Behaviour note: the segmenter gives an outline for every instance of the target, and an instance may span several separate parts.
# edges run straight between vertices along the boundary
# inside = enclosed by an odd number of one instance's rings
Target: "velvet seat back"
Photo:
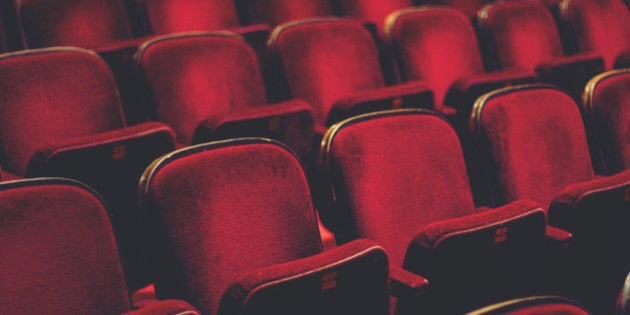
[[[239,26],[239,17],[235,1],[229,0],[141,0],[140,2],[144,9],[153,34],[166,34],[180,32],[224,29]]]
[[[569,95],[552,86],[542,85],[530,85],[507,88],[486,94],[475,103],[470,124],[480,146],[477,150],[484,155],[480,160],[487,162],[488,176],[491,180],[490,187],[496,202],[502,204],[521,198],[533,199],[547,208],[554,197],[567,185],[589,180],[594,178],[590,155],[583,123],[578,106]]]
[[[561,45],[560,35],[551,12],[542,4],[534,1],[512,1],[498,3],[486,6],[479,15],[481,28],[491,37],[501,68],[519,68],[527,70],[534,70],[537,65],[541,63],[563,55],[563,49]]]
[[[607,72],[592,79],[586,87],[583,103],[583,112],[592,146],[592,153],[599,171],[604,174],[614,174],[630,168],[630,125],[628,115],[630,115],[630,69],[621,69]]]
[[[250,0],[248,1],[255,19],[259,22],[264,22],[273,25],[277,25],[289,21],[320,16],[328,16],[333,14],[329,0],[303,0],[299,1],[291,0]]]
[[[153,117],[171,126],[175,131],[179,142],[187,144],[192,143],[194,132],[202,120],[212,114],[220,114],[232,110],[266,104],[265,92],[257,57],[254,52],[240,36],[229,33],[200,33],[195,35],[167,36],[149,42],[142,46],[136,56],[136,61],[143,73],[151,98]]]
[[[130,310],[129,302],[114,236],[103,200],[85,185],[73,181],[61,179],[35,179],[0,183],[0,241],[2,245],[0,260],[2,266],[0,288],[0,314],[118,314]]]
[[[321,18],[287,23],[276,27],[269,40],[270,46],[276,51],[287,79],[290,97],[304,100],[313,106],[315,123],[325,125],[330,109],[340,98],[350,96],[355,92],[364,91],[384,86],[384,80],[379,61],[378,49],[371,33],[358,21],[329,18]]]
[[[167,298],[183,297],[206,314],[216,314],[221,296],[228,286],[249,271],[310,256],[321,252],[322,246],[306,179],[298,160],[286,147],[269,140],[245,138],[243,139],[211,143],[182,149],[159,159],[147,169],[140,184],[144,208],[156,227],[155,238],[160,245],[155,258],[157,269],[155,286],[158,297]]]
[[[106,63],[92,52],[77,48],[54,48],[19,52],[0,56],[0,89],[3,93],[3,97],[0,101],[0,137],[2,145],[2,162],[5,169],[19,175],[24,173],[28,162],[35,151],[48,143],[69,138],[90,135],[122,128],[125,124],[114,78]]]
[[[76,46],[88,48],[93,48],[106,45],[117,40],[126,39],[132,37],[125,10],[122,0],[22,0],[16,2],[20,21],[26,46],[32,48],[54,46]]]
[[[370,0],[340,0],[340,4],[345,15],[368,20],[376,24],[377,28],[382,31],[384,27],[386,17],[391,13],[395,11],[406,7],[410,7],[414,4],[412,0],[392,0],[388,1]]]
[[[471,19],[475,19],[479,10],[483,8],[483,6],[494,1],[489,0],[442,0],[437,2],[438,3],[454,7],[455,8],[462,12]]]
[[[564,0],[561,6],[561,15],[565,22],[569,24],[574,34],[576,42],[576,47],[579,52],[593,52],[600,55],[604,58],[606,69],[612,69],[618,56],[623,52],[630,52],[630,13],[620,0]]]
[[[326,136],[322,162],[335,199],[334,213],[339,217],[337,239],[343,242],[356,238],[366,238],[376,240],[387,250],[393,265],[402,266],[408,243],[423,226],[437,221],[460,217],[475,212],[465,165],[458,138],[454,131],[443,119],[424,111],[403,110],[362,116],[334,125]]]
[[[421,80],[426,81],[434,92],[436,104],[442,104],[450,86],[459,79],[481,74],[485,72],[476,35],[469,18],[459,11],[445,7],[425,7],[427,8],[402,10],[392,15],[389,19],[386,27],[386,33],[397,55],[401,75],[404,81]]]

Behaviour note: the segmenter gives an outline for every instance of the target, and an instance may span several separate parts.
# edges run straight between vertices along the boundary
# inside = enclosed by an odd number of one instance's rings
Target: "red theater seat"
[[[138,228],[135,207],[137,181],[145,167],[155,158],[175,148],[173,131],[164,124],[152,122],[128,127],[125,123],[114,79],[105,62],[94,53],[85,49],[64,47],[22,51],[0,56],[0,88],[5,95],[0,101],[0,116],[1,162],[5,170],[17,175],[30,177],[55,176],[74,178],[90,185],[102,193],[111,205],[113,224],[118,238],[129,287],[135,289],[144,282],[137,241]]]
[[[269,40],[270,47],[275,54],[284,73],[287,84],[285,93],[288,98],[303,99],[313,106],[316,126],[316,130],[320,130],[347,117],[375,110],[403,107],[431,107],[432,97],[424,83],[410,83],[402,85],[386,86],[379,60],[379,52],[373,36],[360,21],[331,18],[320,18],[283,24],[275,28]]]
[[[414,5],[413,0],[392,0],[388,1],[374,0],[339,0],[340,5],[344,15],[367,20],[374,23],[379,31],[381,35],[384,29],[386,18],[389,14],[395,11],[406,7],[410,7]]]
[[[488,4],[495,2],[491,0],[439,0],[437,1],[421,1],[421,3],[438,3],[443,5],[447,5],[457,9],[462,12],[473,21],[477,18],[478,11]]]
[[[479,14],[478,22],[486,44],[486,51],[494,53],[499,68],[508,69],[519,68],[536,72],[541,81],[557,85],[567,90],[576,100],[580,98],[586,82],[593,76],[604,71],[604,63],[600,55],[590,54],[564,56],[559,32],[553,17],[551,13],[544,4],[533,1],[511,1],[497,3],[485,6]],[[493,53],[489,53],[487,57],[492,58]]]
[[[530,315],[534,314],[539,315],[556,315],[560,314],[567,315],[587,315],[592,314],[578,302],[563,297],[553,296],[534,296],[515,299],[495,304],[469,313],[468,315]]]
[[[297,159],[288,148],[275,141],[257,138],[246,138],[204,144],[180,150],[159,159],[146,170],[139,187],[147,221],[155,228],[150,238],[156,241],[153,261],[157,262],[155,289],[158,297],[184,297],[206,314],[388,314],[389,307],[388,266],[387,257],[382,248],[367,240],[361,240],[323,252],[315,215],[305,176]],[[420,289],[426,284],[422,278],[415,277]]]
[[[45,0],[25,0],[16,2],[20,21],[26,46],[32,48],[55,46],[77,46],[92,49],[99,49],[112,44],[132,37],[123,2],[119,0],[103,0],[73,1],[59,0],[55,1]]]
[[[238,9],[234,1],[224,0],[136,0],[147,18],[150,25],[151,33],[159,35],[180,32],[217,30],[237,27],[241,25]]]
[[[417,110],[401,110],[367,114],[346,120],[331,127],[322,143],[322,168],[330,202],[325,212],[320,209],[323,222],[332,228],[341,244],[357,238],[372,239],[383,245],[388,252],[392,265],[399,266],[427,278],[431,285],[428,292],[429,313],[459,313],[494,301],[532,291],[538,282],[537,265],[541,263],[546,221],[544,211],[535,203],[523,200],[497,209],[479,209],[474,205],[463,156],[457,135],[445,120],[427,111]],[[399,306],[405,308],[407,301],[399,300]]]
[[[0,284],[0,314],[120,314],[124,312],[128,314],[201,314],[186,302],[173,300],[156,302],[144,309],[129,312],[130,306],[115,239],[111,228],[105,203],[94,191],[81,183],[64,179],[49,178],[14,181],[0,184],[0,239],[3,249],[0,253],[0,264],[2,268],[2,280]]]
[[[628,116],[630,112],[630,69],[622,69],[607,72],[593,78],[587,85],[583,98],[583,116],[587,130],[594,164],[598,173],[605,174],[614,174],[630,168],[630,135],[626,131],[630,127]]]
[[[58,0],[27,0],[15,2],[25,48],[36,48],[58,46],[73,46],[91,49],[100,54],[106,61],[114,73],[118,85],[125,114],[129,123],[134,124],[145,121],[146,117],[145,109],[139,106],[136,82],[131,65],[132,56],[143,39],[133,38],[123,0],[82,0],[78,1]]]
[[[534,82],[534,73],[524,70],[513,70],[501,71],[489,74],[485,71],[475,31],[468,17],[453,8],[444,6],[425,6],[427,7],[404,9],[390,15],[385,31],[387,40],[391,45],[398,63],[402,80],[407,81],[422,80],[428,84],[434,93],[436,107],[448,106],[457,109],[463,116],[468,117],[473,104],[477,97],[489,91],[509,85]]]
[[[563,270],[572,272],[571,289],[578,298],[597,313],[607,314],[613,311],[614,301],[609,299],[615,296],[622,277],[630,268],[630,258],[627,251],[619,250],[627,245],[627,223],[630,219],[627,192],[630,188],[630,170],[608,177],[595,177],[593,169],[583,123],[578,106],[570,96],[554,87],[543,85],[527,85],[503,89],[484,95],[475,105],[470,123],[472,134],[476,137],[478,158],[488,181],[487,186],[496,204],[503,204],[519,198],[530,198],[547,207],[549,224],[571,232],[574,237],[571,244],[572,257],[562,266]]]
[[[275,26],[282,23],[300,19],[309,18],[320,16],[328,16],[333,15],[333,10],[331,6],[331,1],[327,0],[302,0],[298,1],[292,0],[245,0],[254,19],[255,20],[262,23],[268,23]]]
[[[260,56],[264,56],[265,42],[269,34],[270,28],[268,24],[249,24],[245,12],[245,4],[240,1],[225,0],[137,0],[141,9],[144,13],[150,34],[162,35],[185,32],[227,30],[240,34],[252,45]]]
[[[620,0],[563,0],[560,13],[564,22],[568,24],[573,33],[577,51],[587,53],[596,53],[604,57],[606,69],[630,67],[630,13]]]
[[[175,130],[179,142],[187,145],[234,137],[253,136],[273,138],[284,142],[297,151],[303,160],[308,157],[313,129],[312,109],[307,103],[297,100],[268,105],[257,57],[240,35],[225,33],[205,33],[183,34],[157,38],[144,44],[136,56],[135,61],[143,73],[148,85],[153,118],[168,124]]]

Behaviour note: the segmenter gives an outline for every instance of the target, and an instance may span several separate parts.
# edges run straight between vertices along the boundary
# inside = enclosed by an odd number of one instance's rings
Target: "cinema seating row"
[[[20,21],[11,35],[24,41],[20,48],[33,48],[53,46],[77,46],[94,50],[103,56],[114,71],[129,124],[135,124],[146,120],[146,111],[137,104],[142,102],[144,96],[138,90],[131,63],[131,57],[142,43],[155,36],[190,31],[228,30],[243,36],[253,48],[260,60],[265,80],[274,82],[278,79],[267,72],[268,63],[265,43],[274,26],[302,18],[346,12],[344,16],[357,18],[376,27],[382,39],[409,41],[408,34],[398,34],[396,38],[386,38],[400,28],[419,26],[423,19],[397,27],[395,12],[388,20],[384,17],[399,9],[414,11],[412,1],[387,2],[387,6],[380,1],[345,1],[333,5],[325,1],[301,2],[297,4],[285,1],[257,1],[250,3],[226,1],[174,1],[150,0],[139,3],[107,1],[97,5],[93,2],[18,1],[13,9],[6,3],[8,13],[14,12],[16,16],[8,20]],[[578,98],[586,79],[605,69],[628,66],[629,37],[627,32],[630,15],[620,0],[593,1],[583,0],[560,1],[517,1],[489,4],[482,8],[480,2],[473,5],[476,18],[471,22],[477,28],[485,69],[479,69],[477,60],[464,64],[466,68],[472,66],[466,75],[504,69],[526,71],[545,82],[560,85]],[[386,50],[380,52],[387,85],[398,81],[396,73],[401,72],[403,81],[422,77],[447,67],[441,61],[439,67],[424,67],[422,72],[401,68],[389,67],[391,53]],[[431,41],[430,47],[439,44],[432,52],[457,51],[460,47],[444,44],[457,41],[442,41],[426,38],[431,33],[445,29],[425,27],[423,42]],[[152,17],[153,22],[129,21],[125,8],[129,9],[139,6],[144,14],[131,14]],[[474,39],[466,25],[460,25],[456,36],[465,36],[475,59]],[[445,87],[454,78],[444,78],[437,87],[437,107],[441,106]],[[273,18],[269,21],[243,17],[265,10],[269,11],[260,15],[278,14],[286,18]],[[459,19],[472,16],[464,13],[466,5],[448,7],[460,13]],[[454,22],[455,17],[434,17],[447,25]],[[412,12],[400,21],[411,19],[415,15],[430,15],[431,13]],[[145,25],[146,30],[134,32],[129,25]],[[517,77],[495,78],[493,82],[499,79],[523,80],[524,72]],[[269,96],[269,100],[280,101],[274,90]],[[456,68],[454,62],[449,64],[450,68]],[[453,58],[462,58],[454,52]],[[431,18],[425,16],[424,24]],[[384,46],[379,39],[377,45]]]
[[[386,314],[389,307],[388,290],[398,293],[397,312],[457,313],[482,303],[544,292],[555,279],[544,279],[547,270],[568,272],[569,288],[585,292],[584,302],[593,297],[606,300],[602,309],[609,308],[617,290],[621,285],[628,267],[626,254],[621,250],[627,214],[624,196],[629,184],[628,172],[570,185],[548,207],[543,195],[559,189],[549,189],[541,184],[571,177],[576,169],[541,164],[570,151],[578,164],[587,160],[588,150],[579,112],[571,97],[552,86],[526,85],[491,92],[476,103],[471,121],[489,135],[503,133],[510,142],[491,150],[497,165],[517,163],[506,150],[520,150],[534,139],[539,149],[554,147],[528,159],[542,170],[523,173],[543,176],[535,181],[537,192],[518,183],[519,175],[498,167],[496,181],[507,198],[534,198],[544,202],[518,200],[495,209],[474,208],[458,137],[446,121],[430,111],[416,109],[378,112],[349,119],[334,125],[323,140],[322,162],[330,192],[330,211],[342,245],[323,254],[307,181],[297,157],[284,144],[260,138],[244,138],[203,144],[182,149],[158,158],[145,170],[138,186],[144,231],[158,298],[188,300],[205,314],[233,314],[243,303],[255,313],[292,313],[305,307],[316,315],[322,312]],[[3,233],[11,247],[3,260],[13,278],[42,280],[43,266],[21,269],[24,262],[44,264],[65,285],[81,266],[113,264],[115,245],[103,201],[88,187],[70,180],[45,178],[1,183],[4,225],[12,227]],[[116,300],[98,290],[99,303],[86,287],[97,285],[79,276],[79,293],[88,294],[77,307],[90,309]],[[16,290],[12,284],[9,290],[27,295],[1,302],[8,311],[20,309],[31,290]],[[516,133],[503,128],[505,121],[516,122],[508,115],[523,115],[513,129],[530,122],[545,128],[525,128]],[[49,294],[38,295],[44,305],[54,298],[58,307],[77,304]],[[580,305],[555,298],[544,298],[558,307],[574,309]],[[545,135],[569,133],[559,144]],[[617,268],[625,268],[621,278],[612,277],[612,283],[600,283],[611,275],[618,275]],[[560,269],[553,269],[549,257],[561,257]],[[29,243],[34,238],[44,243],[45,252]],[[404,259],[403,269],[427,276],[429,280],[396,268]],[[517,302],[535,306],[541,298],[521,300]],[[594,255],[602,259],[595,265],[582,257]],[[92,273],[88,279],[102,279],[115,274],[110,270],[102,277]],[[95,232],[104,233],[95,240],[84,237]],[[91,248],[107,239],[105,249]],[[591,278],[591,270],[607,270]],[[121,268],[117,268],[117,283],[121,283]],[[57,254],[56,248],[65,248],[64,254]],[[517,197],[510,189],[524,192]],[[429,300],[417,301],[418,294]],[[42,224],[52,227],[38,231]],[[563,231],[547,225],[566,227]],[[490,135],[486,144],[494,145]],[[39,284],[27,282],[26,287]]]
[[[629,176],[625,117],[630,83],[628,64],[628,11],[619,0],[512,1],[484,6],[476,17],[451,7],[357,1],[280,4],[242,3],[199,1],[190,14],[178,11],[177,2],[143,0],[139,12],[134,2],[123,3],[136,20],[102,13],[110,6],[122,13],[122,2],[72,4],[73,13],[55,18],[60,9],[53,2],[19,1],[19,31],[28,49],[0,55],[0,164],[3,168],[0,192],[12,196],[2,216],[5,236],[38,245],[4,251],[11,294],[0,301],[1,313],[35,312],[29,305],[54,305],[50,313],[66,308],[119,313],[134,308],[141,312],[234,314],[238,308],[257,313],[460,313],[482,308],[479,313],[506,312],[524,307],[607,314],[628,309],[623,282],[630,268],[630,257],[624,252]],[[207,18],[210,11],[216,26],[202,26],[204,31],[173,34]],[[283,23],[274,13],[325,16]],[[178,18],[160,25],[150,22],[152,14],[178,13]],[[36,221],[15,212],[33,204]],[[85,228],[66,233],[70,218]],[[74,240],[97,229],[96,239]],[[85,209],[97,214],[98,220],[84,217]],[[361,19],[333,17],[341,12]],[[104,240],[104,247],[83,250]],[[91,266],[84,272],[76,261]],[[56,284],[71,284],[68,292]],[[123,27],[102,26],[113,21]]]

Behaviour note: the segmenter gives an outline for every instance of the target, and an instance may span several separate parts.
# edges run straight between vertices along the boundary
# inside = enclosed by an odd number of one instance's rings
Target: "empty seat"
[[[568,281],[573,281],[571,288],[580,300],[596,313],[609,313],[613,312],[614,300],[622,277],[630,268],[630,258],[625,250],[627,225],[630,216],[627,194],[630,184],[630,172],[626,171],[609,177],[595,177],[593,169],[583,123],[578,106],[571,97],[553,86],[539,85],[528,85],[502,89],[485,95],[476,102],[470,122],[471,130],[477,141],[478,167],[482,168],[488,180],[487,186],[496,204],[503,204],[519,198],[532,198],[547,207],[549,224],[563,229],[572,233],[571,258],[562,269],[574,273]],[[595,261],[588,257],[599,257]]]
[[[583,116],[587,130],[594,164],[598,173],[603,174],[614,174],[630,168],[630,148],[629,141],[627,117],[630,113],[630,69],[622,69],[606,72],[592,79],[586,87],[583,99]]]
[[[440,0],[436,1],[420,1],[423,3],[436,3],[450,6],[464,13],[468,17],[472,20],[476,20],[478,11],[482,9],[486,5],[493,2],[492,0]]]
[[[130,125],[146,121],[146,113],[139,100],[137,82],[132,67],[132,57],[137,48],[144,39],[140,38],[134,38],[132,32],[123,0],[71,0],[28,0],[15,2],[25,48],[36,48],[58,46],[74,46],[94,50],[103,57],[112,70],[116,79],[125,115]]]
[[[0,263],[2,267],[2,281],[0,285],[0,312],[4,314],[26,313],[31,314],[118,314],[131,310],[115,241],[104,201],[92,190],[79,182],[62,179],[47,178],[16,181],[0,183],[0,240],[4,249],[0,252]],[[163,301],[131,314],[200,314],[187,303],[180,301]]]
[[[224,0],[137,0],[141,9],[144,13],[149,33],[159,35],[196,31],[205,31],[228,30],[242,35],[255,49],[260,56],[264,56],[265,50],[265,42],[269,34],[270,28],[269,24],[250,24],[247,15],[242,11],[246,10],[245,4],[240,1]]]
[[[566,0],[562,2],[560,14],[564,22],[569,25],[578,52],[599,54],[604,58],[606,69],[616,68],[630,67],[630,13],[620,0],[600,0],[596,1],[588,0]]]
[[[101,192],[112,206],[113,225],[120,242],[120,247],[129,287],[135,290],[141,281],[143,270],[139,265],[139,250],[136,238],[138,230],[135,206],[137,182],[144,168],[155,158],[175,148],[174,132],[166,125],[154,122],[126,127],[115,82],[111,72],[103,60],[91,51],[78,48],[63,47],[22,51],[0,56],[0,89],[4,96],[0,102],[0,115],[1,163],[6,171],[22,176],[34,177],[43,176],[56,176],[73,178],[84,182]]]
[[[235,1],[227,0],[189,0],[185,1],[179,0],[137,0],[149,23],[151,33],[160,35],[179,32],[216,30],[236,27],[240,26],[239,14]]]
[[[269,45],[279,61],[279,65],[284,71],[287,98],[303,99],[313,106],[317,130],[350,116],[376,110],[403,107],[431,107],[432,97],[424,83],[411,83],[386,87],[379,58],[378,49],[373,36],[360,21],[331,18],[320,18],[283,24],[275,28],[269,40]]]
[[[387,314],[389,310],[387,257],[382,248],[369,241],[363,240],[323,252],[307,182],[298,159],[286,146],[271,140],[256,138],[244,138],[204,144],[183,149],[158,159],[147,169],[139,186],[147,221],[154,228],[150,238],[155,241],[153,261],[157,262],[155,289],[158,297],[184,297],[206,314]],[[423,279],[415,282],[424,284]]]
[[[499,303],[468,313],[468,315],[517,315],[521,314],[552,315],[562,314],[567,315],[587,315],[592,314],[583,306],[577,302],[567,298],[556,296],[535,296],[520,298]]]
[[[557,85],[567,90],[576,100],[580,98],[586,82],[593,76],[604,71],[604,63],[600,55],[590,54],[564,56],[563,49],[558,29],[551,13],[544,4],[533,1],[511,1],[486,5],[479,14],[479,26],[483,34],[488,58],[495,57],[498,63],[495,67],[504,69],[519,68],[536,72],[541,81]]]
[[[426,277],[431,284],[428,290],[431,313],[460,313],[466,310],[534,290],[538,283],[537,264],[541,263],[546,221],[544,211],[536,203],[523,200],[498,209],[479,209],[474,205],[463,156],[456,133],[444,119],[428,111],[410,109],[367,114],[346,120],[331,127],[323,140],[321,161],[330,203],[321,213],[323,222],[330,226],[341,243],[358,238],[372,239],[383,245],[388,252],[392,264]]]
[[[55,1],[43,0],[26,0],[16,2],[24,40],[27,47],[32,48],[55,46],[76,46],[93,49],[109,45],[115,42],[128,39],[132,37],[125,10],[122,0],[74,1],[59,0]]]
[[[359,18],[361,18],[374,23],[381,34],[383,31],[385,23],[385,18],[391,13],[395,11],[406,7],[410,7],[414,5],[414,0],[392,0],[388,1],[370,0],[340,0],[339,3],[344,15]]]
[[[501,71],[489,74],[485,71],[475,31],[468,17],[461,12],[447,6],[428,6],[424,7],[399,10],[389,16],[385,31],[387,40],[391,45],[398,63],[402,81],[422,80],[428,84],[434,93],[436,107],[449,106],[451,110],[456,109],[462,112],[463,116],[468,117],[473,104],[477,97],[486,92],[508,85],[523,83],[534,83],[534,73],[522,70],[513,70]],[[447,111],[446,107],[441,111]]]
[[[320,16],[328,16],[333,15],[333,9],[329,0],[303,0],[299,1],[289,0],[246,0],[247,4],[252,15],[253,19],[261,23],[268,23],[274,26],[286,22],[295,20]]]
[[[233,137],[254,136],[274,138],[284,142],[297,151],[302,159],[306,159],[310,150],[313,127],[312,108],[304,102],[297,100],[268,105],[258,61],[254,52],[239,35],[225,33],[200,33],[175,35],[157,38],[144,44],[136,56],[135,60],[147,82],[153,118],[168,124],[175,130],[179,142],[186,145]]]

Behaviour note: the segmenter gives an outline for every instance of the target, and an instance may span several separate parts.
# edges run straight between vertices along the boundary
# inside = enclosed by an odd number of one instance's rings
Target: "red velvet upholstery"
[[[96,134],[121,128],[125,125],[117,93],[115,82],[106,64],[96,55],[86,50],[71,48],[26,51],[5,55],[0,59],[0,89],[6,91],[1,101],[0,112],[2,139],[2,154],[4,169],[19,174],[24,174],[29,160],[36,150],[51,141],[87,135]]]
[[[93,48],[105,45],[115,41],[130,38],[131,34],[122,0],[86,0],[80,1],[52,0],[23,0],[16,2],[25,42],[28,47],[37,47],[60,46],[66,45]]]
[[[296,157],[285,147],[276,142],[257,138],[247,138],[204,144],[177,151],[158,160],[146,170],[139,188],[143,195],[142,202],[150,220],[157,227],[153,238],[161,245],[156,248],[157,276],[155,286],[158,297],[184,297],[206,314],[217,314],[222,294],[231,287],[224,299],[228,308],[242,299],[242,295],[260,280],[267,281],[279,277],[302,288],[298,293],[281,286],[270,291],[283,293],[285,305],[293,306],[296,300],[286,298],[296,293],[307,299],[319,294],[309,289],[307,273],[342,262],[341,256],[352,252],[359,253],[366,250],[365,243],[352,245],[324,255],[312,256],[323,251],[306,178]],[[382,314],[384,300],[386,311],[388,298],[372,299],[374,308],[370,313]],[[340,289],[345,271],[338,269],[338,283]],[[241,290],[231,284],[241,280]],[[383,279],[382,269],[378,274],[377,282]],[[363,272],[361,267],[347,272]],[[254,295],[264,287],[249,292]],[[321,281],[313,289],[321,289]],[[258,303],[256,298],[246,303]],[[298,313],[310,313],[308,309]],[[291,279],[290,274],[294,274],[297,278]],[[272,293],[271,300],[276,300]]]
[[[480,25],[491,33],[499,61],[503,68],[517,67],[525,69],[534,69],[539,63],[564,55],[558,30],[551,14],[545,6],[535,1],[512,1],[486,6],[480,14]]]
[[[585,83],[593,76],[604,71],[604,62],[600,55],[592,54],[577,55],[569,57],[564,57],[560,36],[554,19],[551,13],[544,4],[534,1],[509,1],[486,6],[479,14],[479,24],[485,35],[493,45],[496,56],[501,68],[518,68],[536,71],[541,81],[554,84],[563,87],[577,100],[581,96]]]
[[[543,210],[533,202],[516,203],[504,208],[476,213],[463,156],[457,135],[446,121],[428,112],[417,110],[402,110],[363,115],[334,125],[326,135],[322,144],[322,165],[332,202],[328,216],[320,210],[323,220],[335,229],[337,240],[343,243],[355,238],[374,239],[386,248],[393,264],[399,266],[405,262],[405,269],[427,274],[431,289],[449,287],[455,283],[462,291],[452,289],[430,291],[436,307],[460,312],[472,303],[482,303],[489,295],[496,294],[497,287],[487,288],[478,282],[457,281],[456,270],[481,277],[494,275],[468,268],[473,266],[459,263],[473,260],[467,254],[474,248],[480,260],[497,257],[489,254],[495,249],[485,241],[479,242],[475,229],[485,225],[493,236],[497,225],[509,225],[526,216],[534,219],[525,224],[527,232],[518,237],[518,227],[513,230],[516,241],[504,243],[505,247],[530,253],[541,249],[545,232],[545,216]],[[441,245],[427,246],[431,258],[418,259],[417,249],[407,246],[414,237],[437,240],[452,233],[462,236],[465,246],[445,247],[458,249],[458,259],[444,259]],[[443,273],[428,268],[419,261],[435,266],[442,264],[456,267]],[[507,268],[517,268],[515,264],[506,264]],[[472,294],[471,285],[477,289]],[[453,305],[452,300],[458,300],[457,305]],[[529,261],[536,261],[535,255]]]
[[[628,131],[630,127],[630,82],[630,70],[623,69],[606,72],[592,79],[586,87],[583,100],[583,114],[589,137],[592,155],[595,162],[596,170],[604,174],[613,174],[630,168],[630,135]]]
[[[137,242],[138,225],[135,211],[136,184],[143,169],[154,159],[175,148],[173,131],[166,125],[159,123],[145,123],[126,128],[114,79],[107,65],[93,52],[77,48],[47,48],[4,55],[0,59],[0,89],[6,92],[0,103],[0,131],[2,164],[6,170],[20,176],[59,176],[80,180],[99,190],[112,205],[113,225],[119,239],[121,252],[130,288],[137,288],[144,281],[134,277],[144,274],[140,265],[139,250]]]
[[[620,55],[625,52],[630,52],[630,13],[620,0],[564,0],[561,6],[561,15],[564,21],[570,25],[574,34],[578,52],[592,52],[600,54],[604,58],[606,68],[611,69],[615,66],[615,62]],[[626,67],[630,66],[627,62]]]
[[[360,21],[329,18],[322,18],[279,25],[273,32],[269,44],[277,55],[286,76],[289,92],[289,97],[303,99],[313,106],[315,113],[315,122],[319,125],[325,125],[336,122],[330,120],[329,114],[337,101],[350,96],[355,97],[360,93],[367,93],[371,90],[383,88],[385,84],[379,61],[378,49],[372,35]],[[413,102],[413,107],[430,105]],[[426,87],[422,84],[417,91],[427,91]],[[396,106],[395,102],[389,107]]]
[[[230,33],[197,33],[160,37],[145,43],[136,56],[136,61],[148,83],[148,89],[152,99],[154,118],[169,124],[175,130],[179,142],[186,144],[199,143],[222,138],[241,136],[257,136],[272,137],[287,143],[304,158],[310,150],[310,144],[313,127],[312,111],[309,105],[301,101],[294,101],[271,105],[265,105],[267,101],[258,61],[254,52],[240,36]]]
[[[0,309],[3,314],[22,313],[36,313],[43,311],[50,313],[119,313],[130,309],[121,266],[118,258],[116,244],[104,204],[98,196],[81,184],[64,180],[26,180],[0,184],[0,196],[2,225],[1,234],[3,249],[0,253],[2,268],[2,283]]]
[[[534,314],[539,315],[587,315],[592,314],[579,303],[570,299],[556,296],[534,296],[516,299],[498,303],[469,313],[469,315],[530,315]]]
[[[292,0],[247,0],[251,9],[254,18],[259,22],[264,22],[273,25],[277,25],[286,22],[299,19],[321,16],[328,16],[333,14],[329,0],[302,0],[298,1]]]
[[[586,136],[578,107],[568,95],[552,87],[535,85],[531,87],[508,88],[502,92],[497,92],[477,102],[471,120],[471,127],[478,136],[480,143],[487,143],[489,156],[483,158],[493,170],[489,178],[496,178],[496,183],[492,184],[493,196],[497,204],[503,204],[524,197],[533,199],[547,207],[555,196],[566,186],[570,184],[589,180],[594,178]]]
[[[166,34],[179,32],[211,30],[224,29],[239,26],[239,18],[235,2],[231,0],[139,0],[140,5],[143,7],[149,21],[152,33],[157,34]]]
[[[491,85],[492,89],[504,86],[514,81],[533,80],[534,73],[522,72],[499,73],[491,75],[486,75],[476,35],[468,17],[461,12],[451,8],[435,6],[431,7],[415,8],[397,11],[389,17],[385,30],[387,38],[395,51],[403,81],[424,80],[428,84],[434,93],[436,106],[444,106],[447,94],[451,89],[455,88],[454,84],[462,79],[467,82],[459,87],[463,94],[480,84]],[[449,105],[458,107],[466,105],[470,108],[476,97],[491,90],[483,89],[468,97],[472,100],[451,100]],[[471,104],[454,104],[467,101]]]
[[[440,0],[435,2],[441,4],[451,6],[463,12],[467,16],[471,19],[476,19],[478,11],[482,9],[484,5],[494,2],[490,0]]]
[[[391,0],[387,1],[373,0],[340,0],[339,2],[345,15],[364,19],[374,23],[382,34],[384,28],[386,17],[391,13],[402,8],[414,6],[413,0]]]
[[[3,280],[0,285],[0,312],[4,314],[60,314],[64,313],[83,314],[115,314],[129,311],[130,307],[113,231],[109,223],[108,212],[102,199],[92,190],[81,183],[64,179],[30,179],[0,184],[0,237],[3,247],[0,256]],[[178,305],[177,309],[191,311],[187,314],[199,314],[187,303],[181,301],[155,302],[148,314],[173,314],[166,311],[175,309],[168,305]]]
[[[314,256],[251,271],[232,284],[224,294],[221,300],[219,314],[262,314],[376,314],[383,315],[388,314],[388,265],[387,256],[382,248],[367,240],[358,240]]]
[[[572,293],[596,312],[604,314],[612,312],[616,293],[620,285],[621,277],[630,267],[630,256],[628,252],[620,249],[626,246],[627,223],[630,218],[627,195],[630,188],[630,170],[608,177],[596,178],[593,174],[587,141],[578,107],[569,95],[553,87],[541,85],[508,88],[487,94],[475,104],[471,126],[480,146],[477,152],[484,152],[480,160],[487,161],[486,172],[495,201],[500,204],[518,198],[531,198],[547,206],[549,223],[572,233],[571,257],[562,268],[562,272],[569,274],[568,282]]]
[[[335,210],[330,210],[345,217],[335,224],[320,210],[323,222],[336,227],[333,231],[342,243],[360,237],[374,239],[387,249],[392,265],[402,266],[407,244],[421,227],[433,222],[473,214],[475,211],[464,161],[456,134],[448,124],[434,115],[402,111],[402,114],[391,114],[352,123],[341,124],[338,131],[330,130],[324,140],[322,163],[335,195]],[[437,168],[442,172],[440,176],[433,174]],[[438,150],[426,150],[440,146]],[[417,137],[422,134],[431,136]],[[432,191],[436,193],[419,193]]]

